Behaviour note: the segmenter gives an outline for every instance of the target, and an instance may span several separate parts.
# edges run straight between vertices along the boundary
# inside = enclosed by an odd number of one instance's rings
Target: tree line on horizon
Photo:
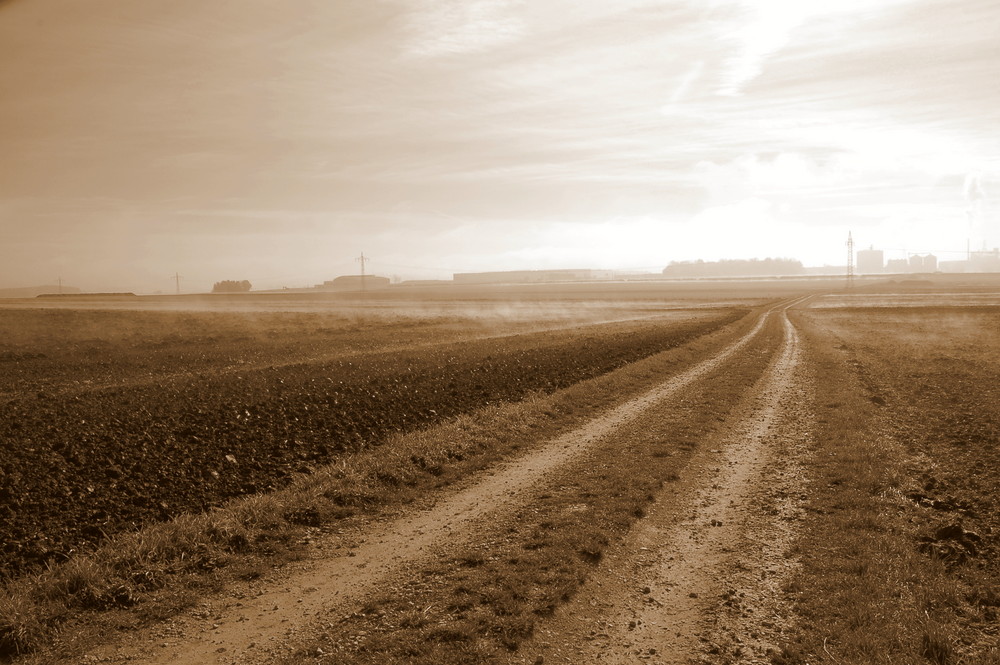
[[[243,280],[239,281],[235,280],[223,280],[214,284],[211,292],[216,293],[250,292],[252,286],[248,280]]]
[[[769,257],[764,259],[726,259],[718,261],[673,261],[661,272],[666,276],[689,277],[714,276],[763,276],[803,274],[805,270],[800,260],[788,258],[773,258]]]

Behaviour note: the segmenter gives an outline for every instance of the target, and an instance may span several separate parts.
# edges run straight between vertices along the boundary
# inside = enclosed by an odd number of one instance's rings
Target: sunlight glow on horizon
[[[0,153],[0,287],[49,283],[60,274],[92,290],[167,290],[164,276],[179,271],[196,283],[248,278],[263,287],[306,286],[352,271],[360,250],[373,255],[373,270],[409,277],[446,277],[453,271],[559,268],[655,269],[675,260],[786,257],[811,265],[843,265],[847,230],[863,246],[960,253],[966,246],[1000,246],[1000,91],[994,83],[1000,72],[1000,9],[987,0],[850,0],[840,3],[755,0],[585,2],[576,4],[490,0],[349,0],[332,6],[294,0],[280,8],[254,0],[233,7],[182,0],[166,5],[93,0],[86,13],[68,12],[71,0],[8,3],[0,7],[0,90],[0,125],[6,128]]]

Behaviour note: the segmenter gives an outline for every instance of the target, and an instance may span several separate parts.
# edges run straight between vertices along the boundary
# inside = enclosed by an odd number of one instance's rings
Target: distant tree
[[[768,258],[762,259],[725,259],[718,261],[672,261],[663,271],[663,275],[685,277],[756,276],[769,276],[802,274],[804,269],[800,261],[789,258]]]
[[[251,283],[247,280],[238,281],[234,280],[223,280],[214,284],[212,292],[216,293],[250,292],[251,288]]]

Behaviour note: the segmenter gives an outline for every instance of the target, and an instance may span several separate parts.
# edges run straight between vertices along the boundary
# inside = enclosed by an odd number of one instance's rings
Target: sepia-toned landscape
[[[994,0],[233,0],[0,0],[0,665],[1000,665],[1000,4]]]
[[[1000,298],[996,279],[976,278],[875,282],[850,292],[765,281],[720,288],[697,284],[493,288],[457,294],[432,290],[395,297],[287,298],[268,296],[7,301],[0,308],[3,343],[3,594],[0,598],[0,648],[15,663],[683,663],[997,663],[998,405]]]

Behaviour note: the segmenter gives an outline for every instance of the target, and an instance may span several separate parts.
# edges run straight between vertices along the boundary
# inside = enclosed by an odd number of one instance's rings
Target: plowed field
[[[740,309],[696,309],[664,316],[547,329],[472,330],[437,320],[404,341],[316,353],[308,359],[263,354],[244,366],[222,362],[220,350],[197,371],[163,370],[161,378],[142,377],[140,353],[128,367],[128,388],[109,377],[94,387],[36,377],[40,394],[8,395],[9,406],[48,416],[7,420],[21,467],[4,467],[7,477],[59,499],[68,513],[100,493],[81,473],[73,486],[24,472],[82,450],[98,462],[87,473],[104,476],[103,495],[141,498],[112,505],[141,508],[113,532],[79,540],[92,556],[63,551],[16,563],[50,562],[50,572],[11,581],[0,601],[0,645],[21,665],[90,662],[156,665],[290,665],[626,663],[774,665],[904,663],[997,665],[998,651],[998,495],[1000,312],[996,305],[908,301],[888,308],[892,292],[870,300],[858,292],[822,298],[793,298]],[[256,546],[277,514],[291,559]],[[192,493],[179,512],[219,507],[196,518],[170,518],[175,485]],[[115,413],[111,426],[105,439],[87,436],[102,413]],[[84,511],[64,533],[96,523]],[[171,554],[147,544],[179,543]],[[128,453],[140,458],[132,467],[118,461]],[[148,485],[127,485],[133,473]]]
[[[345,452],[381,444],[390,434],[414,430],[492,404],[516,401],[534,393],[555,391],[683,343],[738,318],[743,312],[717,310],[519,334],[490,335],[481,322],[452,320],[407,320],[364,322],[329,321],[330,317],[274,315],[257,319],[238,316],[133,312],[3,311],[10,342],[3,358],[5,402],[0,418],[0,571],[8,575],[51,561],[59,561],[118,532],[187,512],[206,510],[230,498],[281,487],[294,473],[305,473]]]

